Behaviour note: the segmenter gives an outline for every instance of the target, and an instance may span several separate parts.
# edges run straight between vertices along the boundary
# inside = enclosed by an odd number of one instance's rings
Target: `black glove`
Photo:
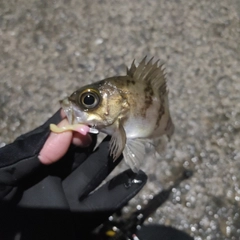
[[[12,143],[0,149],[0,239],[14,239],[17,233],[18,239],[88,239],[88,234],[97,226],[103,222],[112,214],[122,207],[133,197],[138,193],[147,181],[146,175],[141,171],[136,175],[130,170],[123,172],[96,190],[95,190],[121,160],[113,162],[108,153],[109,137],[105,138],[98,148],[93,152],[97,137],[93,136],[93,143],[87,148],[82,148],[71,145],[65,156],[57,162],[51,165],[44,165],[39,162],[38,155],[46,140],[49,134],[49,124],[53,123],[57,124],[61,119],[59,111],[43,125],[36,129],[18,138]],[[133,183],[133,179],[138,180]]]

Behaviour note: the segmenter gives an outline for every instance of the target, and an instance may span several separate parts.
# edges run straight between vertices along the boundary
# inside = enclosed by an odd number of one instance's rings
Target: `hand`
[[[57,136],[51,133],[50,137],[49,123],[59,123],[61,120],[60,112],[58,112],[43,125],[35,130],[18,138],[15,142],[6,146],[0,150],[0,180],[1,218],[0,239],[5,239],[1,234],[8,234],[13,235],[17,232],[25,239],[73,239],[87,236],[93,229],[104,221],[113,213],[124,206],[144,185],[147,179],[146,175],[141,171],[137,174],[133,174],[130,170],[123,172],[96,190],[96,189],[107,176],[121,160],[121,158],[114,162],[109,158],[108,151],[109,138],[108,137],[101,143],[97,149],[93,152],[96,140],[95,136],[92,136],[92,143],[86,148],[74,146],[72,142],[82,146],[90,143],[91,139],[87,136],[83,137],[69,132],[63,133]],[[139,179],[138,183],[128,184],[134,179]]]
[[[90,135],[89,134],[85,135],[81,134],[78,132],[67,131],[60,134],[51,132],[49,136],[41,150],[38,157],[40,161],[44,164],[51,164],[57,161],[66,154],[71,143],[75,145],[76,146],[84,147],[88,147],[91,143],[92,139]],[[58,123],[58,127],[62,127],[67,125],[69,124],[66,118],[65,114],[61,109],[60,114],[63,119]]]

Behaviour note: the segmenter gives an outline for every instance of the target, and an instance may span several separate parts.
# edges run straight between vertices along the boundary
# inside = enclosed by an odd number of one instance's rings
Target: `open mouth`
[[[99,130],[94,126],[89,125],[82,123],[81,123],[83,116],[84,113],[83,113],[77,109],[71,101],[69,101],[69,98],[66,98],[59,102],[61,103],[62,109],[63,109],[70,124],[65,126],[59,127],[58,126],[54,124],[50,124],[50,130],[55,133],[60,133],[68,131],[75,131],[80,133],[81,134],[86,135],[87,133],[98,134],[99,132]]]

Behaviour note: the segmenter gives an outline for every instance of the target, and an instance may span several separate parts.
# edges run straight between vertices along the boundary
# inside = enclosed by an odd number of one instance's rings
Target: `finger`
[[[46,165],[51,164],[59,160],[67,151],[71,143],[73,134],[71,130],[66,132],[60,133],[55,133],[51,132],[43,147],[40,152],[38,157],[41,163],[46,164]],[[68,120],[64,119],[57,125],[60,127],[64,126],[68,124]]]
[[[129,169],[115,177],[100,188],[92,194],[90,195],[81,202],[81,210],[85,212],[85,211],[89,212],[90,211],[94,212],[96,211],[103,212],[101,211],[114,212],[123,207],[132,198],[140,191],[145,184],[147,180],[147,176],[141,169],[138,173],[134,173]]]
[[[74,145],[83,147],[87,147],[91,144],[92,140],[91,136],[89,134],[85,135],[82,134],[78,132],[73,132],[72,142]]]
[[[78,203],[79,199],[85,196],[99,185],[108,175],[122,159],[122,156],[117,160],[114,163],[112,159],[109,155],[109,136],[103,140],[103,141],[99,146],[96,151],[89,156],[87,160],[83,163],[63,181],[63,187],[67,198],[73,205]]]
[[[127,170],[114,178],[86,198],[82,201],[72,207],[76,211],[81,212],[81,219],[77,219],[80,221],[83,219],[85,220],[80,223],[83,228],[87,230],[89,227],[89,222],[91,222],[91,228],[93,229],[108,219],[112,214],[120,209],[130,201],[143,187],[147,181],[147,177],[145,173],[141,171],[137,174],[132,172],[131,170]]]

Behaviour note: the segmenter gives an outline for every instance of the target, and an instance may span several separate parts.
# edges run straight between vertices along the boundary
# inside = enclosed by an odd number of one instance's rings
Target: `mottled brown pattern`
[[[114,85],[116,85],[116,87],[121,89],[127,86],[126,79],[126,77],[124,76],[117,76],[116,77],[112,77],[102,80],[106,82],[106,81],[113,84]]]
[[[156,123],[155,129],[157,129],[159,127],[161,119],[165,112],[164,103],[164,98],[163,97],[159,98],[161,99],[160,103],[161,102],[159,110],[158,117]]]
[[[175,128],[173,123],[171,117],[169,117],[167,123],[166,128],[165,126],[165,131],[168,138],[170,140],[171,137],[174,132],[174,128]]]
[[[131,84],[135,85],[136,82],[132,79],[127,79],[126,82],[127,82],[127,86],[129,86]]]
[[[172,121],[170,117],[169,118],[167,122],[167,124],[165,128],[165,131],[167,131],[171,128],[172,124]]]
[[[144,118],[146,116],[146,112],[147,110],[151,105],[153,101],[153,99],[152,98],[154,94],[152,86],[150,82],[148,82],[147,81],[146,86],[144,89],[144,95],[145,99],[144,101],[144,105],[141,110],[141,114]]]
[[[152,97],[154,93],[152,87],[150,83],[147,83],[147,85],[145,89],[144,88],[145,98],[145,105],[147,109],[152,103]]]

